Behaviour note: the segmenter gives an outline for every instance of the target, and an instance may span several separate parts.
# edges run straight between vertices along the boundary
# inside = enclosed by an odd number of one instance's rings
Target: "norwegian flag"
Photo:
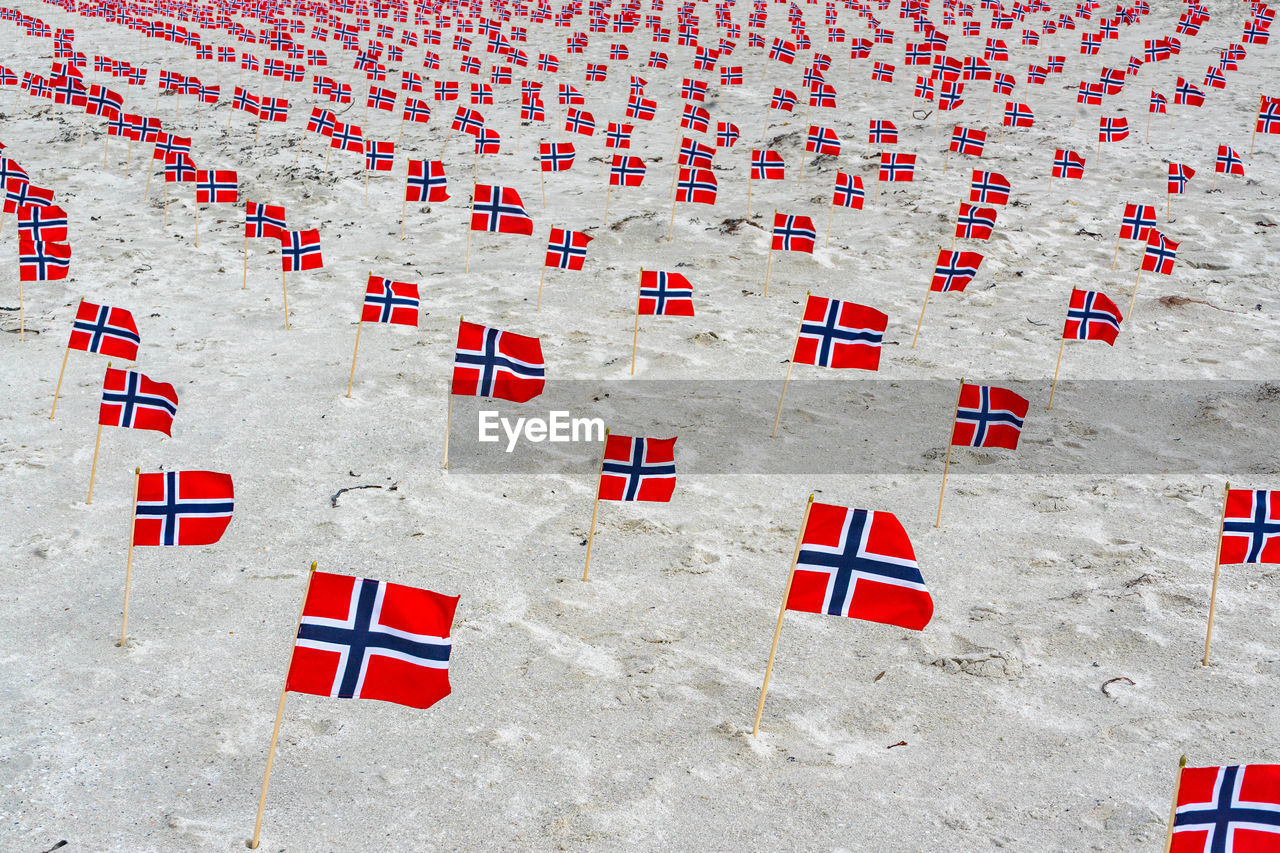
[[[364,142],[365,166],[366,171],[390,171],[394,168],[395,146],[395,141],[380,141],[368,139]]]
[[[533,222],[526,212],[518,193],[514,188],[491,185],[476,184],[472,207],[471,222],[471,230],[502,233],[532,235]]]
[[[71,247],[65,243],[48,241],[36,241],[19,238],[19,270],[21,282],[28,282],[62,280],[68,276],[70,267]]]
[[[282,268],[284,272],[302,271],[323,268],[323,262],[318,229],[295,231],[286,230],[280,234]]]
[[[136,360],[140,342],[140,337],[133,316],[129,310],[81,301],[72,328],[67,348],[105,355],[130,361]]]
[[[869,120],[868,145],[889,145],[898,143],[898,129],[893,122],[886,120]]]
[[[780,109],[787,112],[791,112],[798,102],[798,98],[794,92],[779,87],[775,87],[772,94],[769,109]]]
[[[715,148],[685,136],[681,141],[679,146],[677,163],[681,166],[710,169],[716,152]]]
[[[1219,145],[1215,165],[1215,172],[1221,174],[1244,175],[1244,166],[1243,159],[1231,147],[1224,145]]]
[[[448,665],[451,649],[450,632],[458,598],[408,586],[364,578],[312,572],[286,681],[287,691],[340,698],[374,699],[426,710],[449,694]]]
[[[708,131],[710,122],[710,118],[709,114],[705,109],[691,105],[693,104],[685,104],[682,115],[680,125],[683,128],[691,129],[700,133]]]
[[[638,315],[657,315],[694,316],[694,307],[692,299],[692,286],[684,275],[650,270],[644,270],[641,274],[638,307]]]
[[[1270,98],[1263,95],[1254,131],[1266,134],[1280,134],[1280,98]]]
[[[654,117],[656,113],[656,100],[637,97],[632,97],[628,100],[625,114],[627,117],[645,121],[651,121]]]
[[[1156,114],[1165,114],[1167,111],[1167,100],[1165,96],[1153,90],[1150,94],[1149,107],[1149,113]]]
[[[542,393],[545,382],[545,364],[539,339],[503,331],[478,324],[460,321],[451,388],[451,394],[497,398],[520,402],[526,402]]]
[[[1218,767],[1184,768],[1180,771],[1169,851],[1173,853],[1268,853],[1280,845],[1280,765],[1238,765]],[[1259,537],[1272,535],[1270,531],[1262,532],[1269,525],[1265,517],[1258,533]]]
[[[717,137],[716,146],[723,148],[732,148],[738,140],[740,135],[738,127],[735,124],[727,122],[717,122]]]
[[[160,431],[171,436],[171,426],[177,410],[178,398],[172,385],[154,381],[139,372],[107,367],[106,371],[98,421],[100,425]]]
[[[611,160],[609,186],[641,186],[646,172],[645,164],[639,157],[614,154]]]
[[[709,205],[715,205],[718,187],[714,173],[710,169],[696,168],[680,168],[676,185],[676,202],[698,203]]]
[[[552,226],[544,265],[548,267],[573,270],[582,270],[585,262],[588,244],[593,238],[584,233]]]
[[[409,121],[417,123],[425,123],[429,122],[431,115],[431,109],[429,104],[426,100],[407,97],[402,115],[402,121]]]
[[[474,139],[474,149],[476,154],[496,154],[500,152],[501,137],[498,131],[488,128],[482,128],[480,132]]]
[[[383,277],[370,274],[363,302],[361,321],[405,325],[417,327],[419,314],[419,292],[417,284],[392,281]]]
[[[938,292],[963,291],[976,275],[983,259],[981,253],[943,249],[939,253],[931,285],[931,291]]]
[[[785,41],[779,38],[775,37],[768,55],[769,59],[778,61],[788,64],[793,64],[796,54],[796,45],[789,41]]]
[[[1052,177],[1057,178],[1082,179],[1084,175],[1085,158],[1079,153],[1064,149],[1056,149],[1052,169]]]
[[[986,240],[990,238],[996,222],[997,209],[988,207],[980,207],[961,201],[956,226],[955,237],[960,238]]]
[[[598,492],[598,500],[628,501],[669,502],[674,491],[676,480],[674,457],[674,444],[677,438],[659,439],[608,434],[606,440]]]
[[[1012,102],[1006,102],[1003,118],[1003,126],[1008,127],[1034,127],[1034,113],[1027,104]]]
[[[806,151],[824,155],[839,156],[841,149],[841,143],[834,130],[830,128],[821,127],[814,125],[810,125],[806,144]]]
[[[1185,192],[1186,185],[1195,174],[1195,170],[1191,167],[1180,164],[1170,163],[1168,169],[1168,183],[1167,190],[1169,194],[1181,194]]]
[[[861,177],[843,172],[837,173],[832,205],[840,207],[847,207],[862,210],[865,197],[865,193]]]
[[[336,127],[336,118],[334,113],[326,109],[313,107],[308,122],[307,131],[319,134],[331,138]]]
[[[1179,76],[1175,88],[1174,101],[1175,105],[1185,105],[1198,107],[1203,105],[1205,98],[1204,93],[1188,81]]]
[[[1063,338],[1069,340],[1102,340],[1113,346],[1118,335],[1123,318],[1114,302],[1104,294],[1096,291],[1089,291],[1073,288],[1064,327]]]
[[[1147,241],[1141,268],[1144,271],[1170,275],[1174,265],[1178,243],[1167,239],[1163,234],[1154,228],[1150,228],[1148,234]]]
[[[591,137],[594,133],[595,123],[593,115],[586,111],[570,108],[567,112],[564,130]]]
[[[1111,118],[1102,117],[1100,121],[1099,130],[1099,142],[1110,142],[1124,140],[1129,134],[1129,129],[1127,117]]]
[[[785,164],[780,153],[770,150],[752,150],[751,155],[751,180],[782,180],[785,176]]]
[[[1267,490],[1231,489],[1227,493],[1221,542],[1221,564],[1280,563],[1280,492]]]
[[[795,251],[812,254],[816,239],[816,230],[812,219],[807,216],[782,214],[775,211],[772,235],[771,251]]]
[[[232,170],[206,170],[198,169],[196,173],[196,203],[204,204],[213,203],[238,203],[238,180],[237,173]]]
[[[481,114],[477,111],[459,106],[456,112],[450,129],[460,131],[475,136],[479,134],[484,125],[484,120]]]
[[[13,213],[25,206],[46,207],[52,205],[54,196],[52,190],[44,189],[33,184],[23,175],[13,175],[6,179],[3,209],[5,213]]]
[[[231,475],[207,471],[185,470],[139,474],[137,484],[137,497],[133,530],[133,544],[139,546],[185,546],[214,544],[221,539],[232,518],[234,503],[234,490]]]
[[[539,153],[541,172],[550,172],[567,171],[573,166],[576,152],[572,143],[545,143],[540,143]]]
[[[987,132],[956,126],[952,135],[949,150],[955,153],[978,157],[982,156]]]
[[[266,238],[281,239],[287,231],[284,206],[260,204],[252,201],[247,201],[245,219],[245,238]]]
[[[353,124],[348,124],[341,122],[335,122],[334,132],[330,136],[330,148],[352,152],[363,152],[365,147],[361,128]]]
[[[433,202],[444,201],[450,198],[446,188],[446,178],[442,161],[408,160],[409,167],[406,188],[406,202]]]
[[[951,441],[951,445],[974,447],[995,447],[1016,449],[1029,407],[1029,401],[1010,390],[989,386],[964,383],[961,387]]]
[[[792,363],[834,368],[849,368],[876,371],[879,365],[883,335],[887,327],[888,315],[870,307],[845,301],[809,295],[792,359]]]
[[[626,149],[630,149],[631,136],[633,129],[633,125],[622,123],[609,122],[606,131],[606,148]]]
[[[882,182],[913,182],[916,155],[881,152],[878,180]]]
[[[179,150],[166,152],[164,163],[164,175],[166,183],[193,182],[196,178],[197,170],[193,161],[187,154]]]
[[[1127,203],[1124,211],[1119,235],[1121,239],[1140,240],[1145,242],[1148,238],[1150,230],[1157,224],[1157,220],[1154,207],[1150,205]]]
[[[931,619],[934,604],[920,573],[909,537],[894,514],[819,503],[811,504],[786,601],[787,610],[851,617],[921,631]]]
[[[972,173],[970,191],[970,202],[988,203],[1004,205],[1008,203],[1010,194],[1010,184],[1000,173],[978,170],[974,169]]]
[[[68,218],[65,210],[56,205],[23,205],[17,208],[20,240],[58,242],[65,242],[68,238]]]

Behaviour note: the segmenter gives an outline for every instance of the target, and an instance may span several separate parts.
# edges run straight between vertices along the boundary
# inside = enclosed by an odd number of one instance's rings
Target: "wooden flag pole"
[[[542,299],[543,285],[545,280],[546,266],[544,263],[540,276],[538,291],[536,308],[535,310],[540,312],[540,308]]]
[[[878,201],[878,196],[880,189],[881,181],[877,179],[875,191],[873,195],[873,204],[876,204]]]
[[[290,330],[289,317],[289,312],[287,300],[287,279],[282,260],[282,288],[284,307],[286,330]]]
[[[278,704],[272,736],[270,741],[266,765],[253,836],[246,844],[249,849],[257,849],[260,842],[260,834],[275,750],[286,704],[288,675],[296,648],[296,640],[311,583],[318,564],[312,561],[293,638],[284,680]]]
[[[926,297],[924,301],[920,315],[910,348],[914,349],[917,341],[932,290],[932,281],[929,289],[926,293]]]
[[[770,247],[767,258],[766,269],[766,275],[764,283],[764,290],[763,295],[767,298],[771,269],[771,263],[773,251],[772,244],[772,235],[770,238]]]
[[[1210,605],[1207,625],[1204,655],[1202,661],[1202,666],[1209,666],[1209,660],[1212,630],[1221,562],[1222,540],[1222,534],[1225,524],[1226,503],[1231,484],[1227,482],[1224,489],[1223,510],[1218,535],[1218,544],[1215,562]]]
[[[1066,337],[1064,336],[1061,342],[1056,364],[1048,403],[1047,410],[1051,410],[1058,380],[1059,372],[1065,348]]]
[[[671,212],[669,224],[669,230],[667,239],[669,242],[672,238],[676,205],[676,199],[673,194]]]
[[[949,146],[944,155],[944,165],[942,170],[942,174],[946,174],[947,169],[947,165],[949,160],[950,147]]]
[[[1182,778],[1182,774],[1187,762],[1186,756],[1182,755],[1180,759],[1168,824],[1164,848],[1164,853],[1169,853],[1172,847],[1175,819],[1176,821],[1177,806]]]
[[[1139,285],[1142,270],[1140,265],[1138,270],[1134,288],[1126,317],[1131,321]]]
[[[611,191],[611,185],[608,185],[606,191],[606,200],[604,212],[604,221],[601,227],[607,226],[608,213]]]
[[[582,582],[587,582],[599,503],[599,484],[602,474],[609,433],[609,428],[605,429],[605,448],[602,452],[602,456],[600,466],[596,480],[597,487],[587,543],[587,549]]]
[[[833,203],[830,208],[828,222],[828,226],[826,232],[826,237],[824,243],[824,248],[829,246],[829,242],[831,231],[834,214],[835,204]]]
[[[247,290],[247,260],[248,238],[247,231],[244,240],[243,267],[243,273],[242,290]]]
[[[127,145],[126,172],[126,177],[129,177],[131,165],[131,160],[132,138],[129,138]]]
[[[444,451],[442,468],[448,470],[448,462],[449,442],[451,429],[452,407],[452,396],[451,383],[448,387],[446,426],[444,438]],[[460,327],[465,318],[460,314]]]
[[[98,459],[100,443],[103,425],[99,421],[95,442],[94,452],[91,467],[91,473],[86,504],[91,504],[94,485],[96,474],[96,467]],[[107,370],[111,370],[111,361],[107,365]]]
[[[56,411],[56,406],[59,398],[61,386],[69,356],[70,348],[70,340],[68,340],[58,378],[55,388],[55,393],[49,419],[53,419]],[[84,302],[82,296],[80,302]]]
[[[798,346],[799,337],[804,323],[804,317],[802,312],[802,317],[797,330],[796,341],[793,347],[793,352],[791,357],[788,361],[788,366],[785,377],[782,391],[773,429],[770,438],[776,437],[786,392],[788,387],[791,373],[794,365],[795,347]],[[810,292],[806,292],[806,308],[807,306],[807,298]]]
[[[767,134],[767,130],[769,125],[769,119],[771,107],[771,103],[767,105],[760,142],[763,143]]]
[[[948,435],[948,443],[944,465],[944,469],[937,513],[935,524],[935,528],[940,528],[940,523],[944,498],[949,470],[949,465],[953,444],[954,422],[953,420],[952,430]],[[964,378],[961,376],[955,409],[957,412],[964,386]]]
[[[137,514],[137,505],[140,483],[140,467],[135,467],[135,485],[133,505],[126,572],[122,624],[120,641],[116,645],[123,648],[127,640],[127,625],[130,597],[133,556],[135,541],[135,530]]]
[[[636,353],[637,349],[640,312],[640,302],[643,285],[644,268],[641,266],[640,275],[640,281],[638,285],[637,303],[634,330],[633,331],[633,347],[631,363],[631,375],[634,376],[635,372]]]
[[[198,202],[194,204],[195,212],[195,236],[194,245],[197,249],[199,246],[199,204]]]
[[[814,500],[813,493],[808,499],[800,528],[778,617],[761,690],[753,726],[753,737],[758,736],[759,728],[765,702],[769,682],[778,646],[787,604],[794,577],[795,569],[803,542],[805,530]]]
[[[800,167],[798,171],[798,175],[797,184],[798,188],[801,184],[803,179],[806,162],[802,155],[800,159]]]
[[[466,259],[465,261],[464,272],[469,272],[469,266],[472,228],[471,225],[471,219],[469,218],[467,227]],[[475,184],[473,184],[473,190],[471,206],[471,217],[474,217]]]
[[[751,209],[752,173],[750,170],[747,185],[747,202],[746,209],[747,217],[750,218],[751,214]]]
[[[545,184],[545,173],[540,168],[539,172],[540,178],[540,185],[542,204],[544,211],[546,207]]]
[[[103,424],[99,423],[96,437],[88,492],[86,504],[91,504],[95,478],[96,478],[96,466],[98,458]]]
[[[369,179],[369,170],[365,168],[364,175],[364,193],[365,199],[364,197],[365,206],[368,207]]]
[[[363,322],[363,310],[358,324],[352,363],[349,378],[349,382],[346,397],[350,399],[354,379],[354,375],[356,360],[358,353],[358,349]]]
[[[20,279],[18,286],[19,297],[20,331],[20,342],[25,342],[25,309],[23,289],[22,284]]]
[[[1113,255],[1113,262],[1112,269],[1115,270],[1118,259],[1118,250],[1120,243],[1120,235],[1118,234]]]
[[[1146,128],[1145,140],[1143,141],[1147,144],[1149,144],[1149,137],[1152,118],[1153,113],[1149,111],[1148,116],[1148,122]]]

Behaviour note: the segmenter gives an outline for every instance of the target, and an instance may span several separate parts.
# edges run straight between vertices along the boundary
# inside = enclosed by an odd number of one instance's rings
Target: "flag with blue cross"
[[[451,648],[450,632],[458,598],[414,587],[365,578],[318,572],[312,573],[286,682],[286,691],[333,697],[375,699],[425,710],[452,692],[447,675]]]
[[[520,335],[462,320],[460,324],[450,393],[457,395],[501,398],[517,402],[526,402],[542,393],[545,383],[545,365],[539,338]]]
[[[171,426],[177,411],[178,400],[175,389],[171,384],[154,381],[140,372],[108,367],[106,371],[99,416],[99,425],[154,430],[171,436]]]
[[[233,516],[234,490],[231,475],[223,473],[191,470],[140,474],[138,478],[136,511],[133,532],[133,545],[144,546],[206,545],[219,541]]]
[[[362,322],[375,322],[417,326],[419,314],[419,290],[416,284],[392,281],[380,276],[370,274],[368,281],[361,318]]]
[[[674,457],[674,445],[676,438],[661,439],[608,434],[606,441],[598,493],[599,500],[669,502],[674,491],[676,476]]]
[[[966,383],[961,386],[951,442],[954,446],[983,447],[996,447],[1016,449],[1029,407],[1028,400],[1008,389]]]
[[[1179,776],[1168,850],[1172,853],[1269,853],[1280,848],[1280,765],[1259,765],[1184,767]]]
[[[806,523],[785,606],[788,610],[828,614],[884,623],[920,631],[930,622],[934,603],[922,579],[909,537],[897,518],[892,513],[813,503]]]
[[[1268,564],[1280,563],[1280,491],[1244,489],[1232,489],[1227,492],[1221,544],[1221,564],[1263,563]]]

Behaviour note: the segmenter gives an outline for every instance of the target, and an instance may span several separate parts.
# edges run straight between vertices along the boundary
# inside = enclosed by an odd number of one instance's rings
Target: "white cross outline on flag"
[[[887,566],[898,566],[919,577],[918,564],[915,560],[873,554],[867,551],[867,544],[874,521],[875,511],[847,508],[838,544],[834,546],[803,543],[795,569],[828,574],[821,612],[830,615],[846,615],[853,600],[858,580],[862,579],[927,592],[926,586],[921,582],[912,581],[890,574],[862,571],[853,568],[852,563],[877,563]],[[847,557],[842,565],[831,566],[804,562],[806,553],[829,554],[836,558]],[[851,524],[858,518],[863,519],[856,549],[851,558],[847,558]],[[833,602],[833,598],[838,595],[839,599]],[[909,573],[898,571],[897,575]]]
[[[429,668],[447,670],[452,639],[433,635],[417,634],[381,624],[381,615],[387,583],[363,578],[354,578],[347,617],[340,619],[304,615],[300,622],[296,646],[324,651],[338,652],[339,658],[329,696],[339,697],[345,686],[350,688],[350,698],[360,698],[369,663],[374,656],[382,656]],[[307,626],[339,632],[347,632],[376,641],[381,637],[393,643],[396,639],[409,643],[435,647],[443,653],[443,660],[414,655],[387,646],[363,644],[357,671],[352,671],[351,644],[302,637]],[[362,614],[362,603],[367,608],[367,590],[369,582],[377,585],[369,614]]]

